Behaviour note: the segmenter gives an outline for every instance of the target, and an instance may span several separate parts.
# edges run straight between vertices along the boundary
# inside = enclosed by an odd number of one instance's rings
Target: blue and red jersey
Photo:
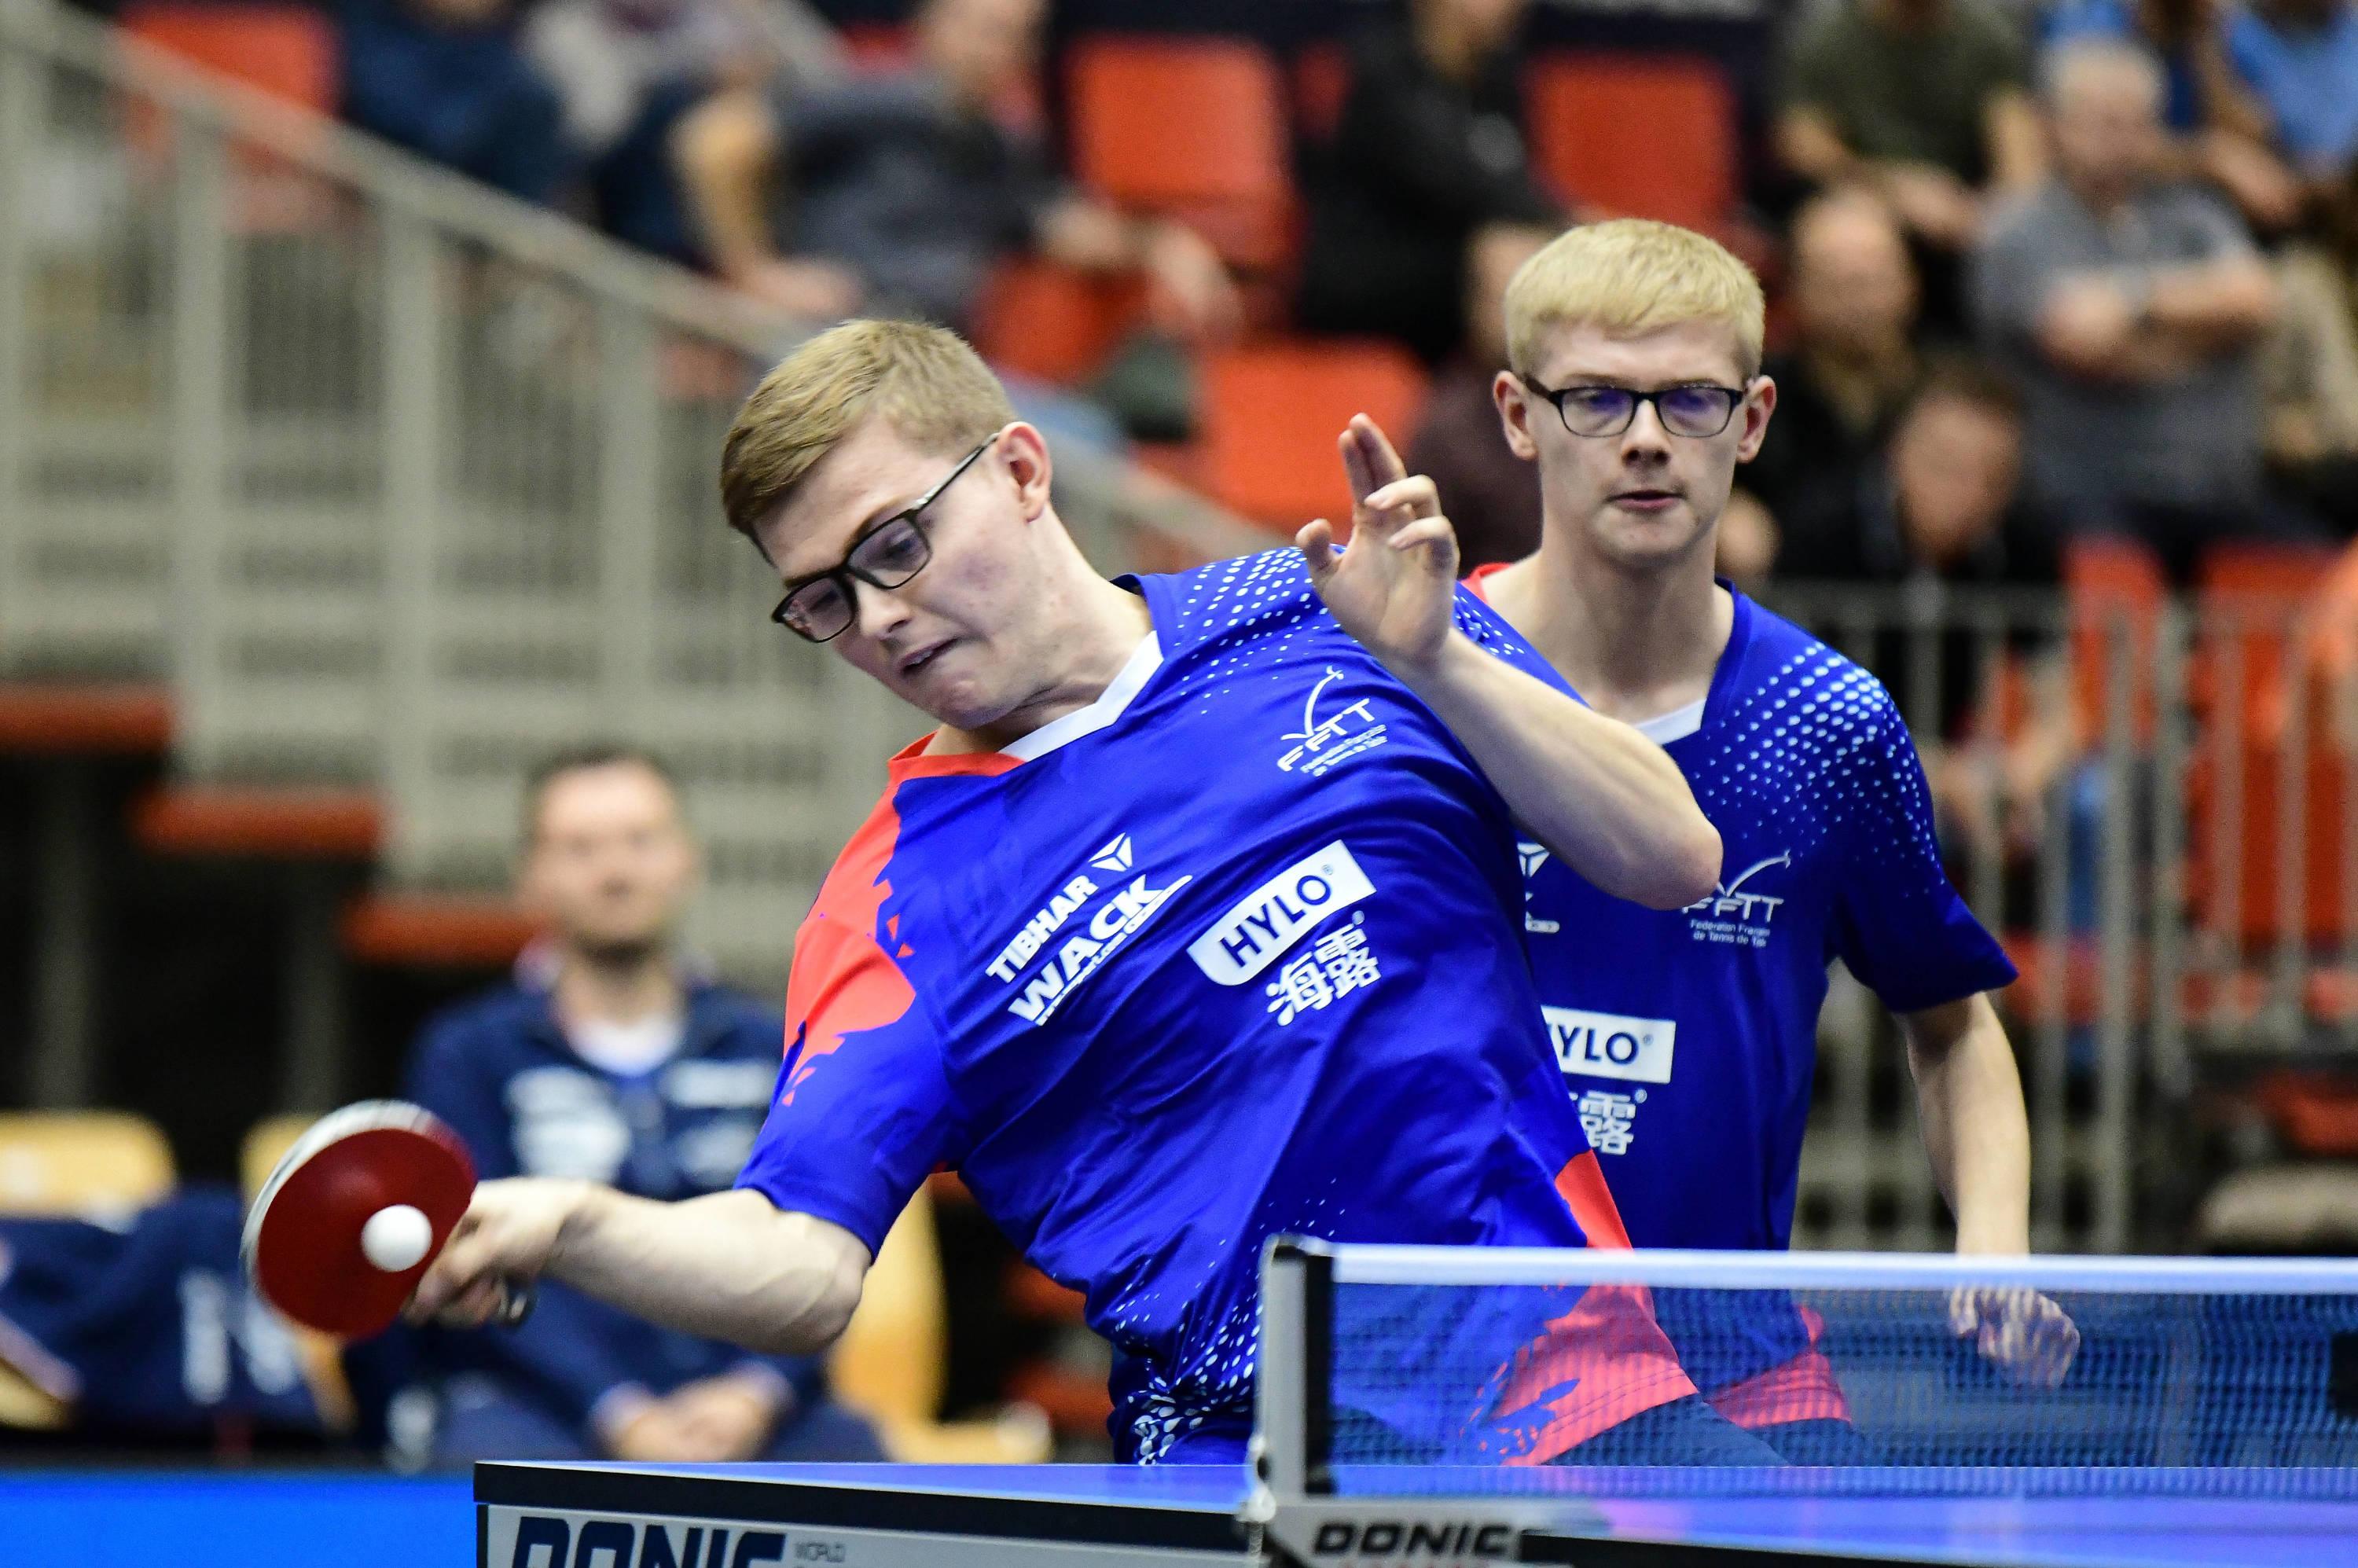
[[[1723,839],[1723,871],[1715,892],[1684,909],[1653,912],[1608,896],[1526,839],[1524,925],[1557,1063],[1638,1247],[1779,1249],[1788,1247],[1814,1072],[1817,1019],[1837,959],[1898,1013],[1920,1010],[2011,984],[2017,971],[1953,889],[1942,864],[1924,773],[1893,699],[1870,673],[1737,592],[1730,637],[1702,704],[1637,727],[1665,746]],[[1718,1314],[1709,1331],[1682,1324],[1682,1312],[1711,1313],[1714,1303],[1665,1292],[1656,1304],[1695,1380],[1741,1425],[1841,1413],[1830,1380],[1802,1379],[1786,1363],[1810,1345],[1806,1320],[1793,1313]]]
[[[892,759],[883,799],[837,862],[798,937],[788,995],[786,1058],[768,1121],[741,1180],[781,1206],[839,1223],[873,1248],[927,1173],[952,1167],[1033,1263],[1086,1295],[1087,1320],[1115,1346],[1116,1444],[1127,1458],[1238,1458],[1250,1426],[1259,1249],[1274,1233],[1366,1241],[1567,1247],[1621,1240],[1621,1227],[1556,1066],[1524,954],[1515,827],[1502,800],[1444,725],[1325,612],[1294,551],[1279,551],[1130,584],[1143,595],[1154,629],[1099,701],[994,754],[931,756],[922,742]],[[1515,1390],[1520,1450],[1541,1458],[1692,1389],[1649,1318],[1600,1355],[1558,1357],[1573,1371]],[[1456,623],[1496,655],[1560,686],[1506,624],[1461,591]]]

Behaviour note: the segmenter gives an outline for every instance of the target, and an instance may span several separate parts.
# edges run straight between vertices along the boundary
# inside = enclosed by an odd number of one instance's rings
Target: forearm
[[[2145,319],[2187,350],[2206,354],[2242,347],[2266,330],[2275,316],[2276,289],[2265,268],[2255,261],[2161,271],[2153,276],[2144,306]]]
[[[1799,108],[1787,111],[1778,121],[1774,136],[1779,158],[1793,174],[1817,184],[1831,184],[1866,172],[1866,164],[1855,155],[1823,114],[1813,109]]]
[[[2004,1029],[1985,994],[1909,1015],[1903,1022],[1925,1143],[1937,1182],[1956,1217],[1959,1253],[2010,1255],[2028,1250],[2029,1135],[2019,1076]]]
[[[781,151],[766,109],[756,93],[738,92],[717,95],[689,113],[675,134],[674,158],[685,194],[713,265],[725,276],[738,281],[775,255],[765,215],[766,185]]]
[[[810,1216],[779,1211],[758,1193],[741,1189],[672,1204],[656,1203],[593,1185],[585,1189],[562,1222],[546,1273],[627,1312],[687,1332],[773,1354],[812,1354],[838,1337],[857,1304],[868,1259],[865,1249],[847,1230]]]
[[[1484,653],[1462,633],[1453,633],[1427,668],[1397,672],[1452,730],[1497,788],[1520,823],[1570,867],[1608,893],[1657,908],[1678,908],[1712,892],[1719,873],[1720,837],[1695,803],[1682,773],[1662,749],[1628,726],[1602,716],[1541,681]]]
[[[1985,113],[1985,155],[1993,185],[2002,190],[2020,190],[2037,182],[2045,173],[2045,131],[2037,107],[2027,93],[2016,90],[1996,95]]]

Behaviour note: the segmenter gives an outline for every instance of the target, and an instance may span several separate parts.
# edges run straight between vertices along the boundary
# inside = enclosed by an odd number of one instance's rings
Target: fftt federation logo
[[[1368,699],[1363,698],[1334,710],[1322,720],[1317,714],[1318,699],[1331,684],[1343,678],[1343,672],[1330,665],[1306,700],[1302,730],[1284,734],[1283,739],[1296,743],[1278,759],[1279,770],[1316,777],[1338,764],[1384,743],[1387,727],[1373,718]]]
[[[1753,879],[1771,868],[1790,869],[1792,859],[1790,851],[1758,861],[1707,896],[1686,907],[1692,936],[1698,941],[1763,947],[1767,945],[1773,918],[1786,898],[1747,890]]]

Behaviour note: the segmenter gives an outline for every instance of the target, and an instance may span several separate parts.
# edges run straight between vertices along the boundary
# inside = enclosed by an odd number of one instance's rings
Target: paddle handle
[[[536,1285],[533,1281],[502,1280],[499,1303],[493,1311],[491,1322],[501,1329],[513,1330],[518,1328],[529,1316],[536,1302]]]

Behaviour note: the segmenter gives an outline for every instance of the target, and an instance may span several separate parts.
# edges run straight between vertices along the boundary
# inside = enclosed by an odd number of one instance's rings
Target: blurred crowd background
[[[1721,529],[1722,572],[1868,665],[1898,696],[1925,755],[1955,877],[2025,972],[2006,1000],[2034,1113],[2037,1242],[2050,1250],[2340,1251],[2358,1238],[2358,822],[2347,808],[2358,727],[2358,5],[2329,0],[354,0],[340,4],[0,0],[0,1454],[326,1454],[431,1467],[489,1453],[1041,1458],[1102,1453],[1105,1357],[1069,1292],[1026,1270],[946,1173],[914,1206],[833,1365],[753,1361],[555,1297],[522,1336],[336,1346],[293,1336],[248,1297],[234,1265],[240,1195],[318,1110],[402,1088],[460,1126],[485,1171],[581,1173],[667,1197],[727,1184],[767,1098],[792,928],[915,719],[763,623],[765,572],[719,524],[717,438],[758,370],[810,329],[852,313],[922,314],[969,333],[1057,445],[1061,505],[1109,571],[1262,548],[1346,503],[1333,436],[1364,409],[1437,479],[1470,567],[1534,546],[1539,495],[1490,411],[1506,278],[1563,224],[1637,213],[1713,232],[1768,285],[1775,425]],[[1935,1248],[1947,1240],[1894,1041],[1854,987],[1830,1005],[1796,1233],[1810,1246]]]

